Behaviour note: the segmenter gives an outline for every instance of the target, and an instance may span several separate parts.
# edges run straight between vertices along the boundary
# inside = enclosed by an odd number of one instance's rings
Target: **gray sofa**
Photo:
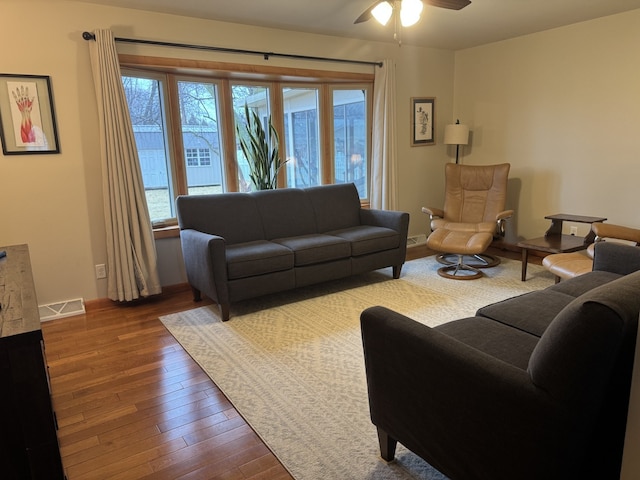
[[[337,184],[301,189],[292,188],[252,192],[178,197],[176,202],[182,249],[188,281],[198,301],[203,293],[220,305],[222,320],[229,320],[230,303],[246,299],[388,267],[393,267],[393,277],[398,278],[405,260],[409,213],[361,208],[358,193],[354,184]]]
[[[640,248],[601,241],[596,245],[593,271],[547,288],[483,307],[472,317],[457,320],[432,328],[383,307],[373,307],[362,312],[361,321],[371,418],[377,428],[382,457],[388,461],[394,459],[396,443],[400,442],[450,478],[464,480],[619,479],[640,308]]]

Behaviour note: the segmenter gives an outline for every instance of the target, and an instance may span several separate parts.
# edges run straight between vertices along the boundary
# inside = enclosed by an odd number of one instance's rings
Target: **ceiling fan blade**
[[[455,10],[459,10],[469,5],[472,2],[469,0],[422,0],[427,4],[433,6],[438,7]]]
[[[371,19],[372,17],[372,11],[375,7],[381,1],[377,1],[361,14],[354,22],[354,24],[357,24],[365,22]]]

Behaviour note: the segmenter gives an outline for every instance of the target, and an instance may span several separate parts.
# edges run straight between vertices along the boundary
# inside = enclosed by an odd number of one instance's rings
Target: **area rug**
[[[356,277],[238,303],[231,308],[231,320],[221,322],[216,306],[208,306],[160,317],[165,326],[231,401],[235,407],[297,480],[339,479],[344,480],[442,480],[447,478],[399,444],[395,461],[387,464],[379,456],[376,430],[370,420],[359,321],[361,310],[374,305],[383,305],[431,326],[473,314],[480,306],[551,285],[554,278],[540,266],[529,266],[527,282],[520,281],[521,262],[506,259],[497,267],[485,270],[486,277],[477,280],[459,281],[445,279],[437,275],[438,264],[433,257],[406,262],[399,280],[391,279],[391,269],[385,269]]]

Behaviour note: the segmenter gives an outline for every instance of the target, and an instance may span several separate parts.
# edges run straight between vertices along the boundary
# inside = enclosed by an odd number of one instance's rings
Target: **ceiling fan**
[[[355,20],[354,24],[361,23],[367,21],[373,17],[385,26],[394,10],[400,10],[399,15],[403,26],[409,26],[414,24],[419,20],[423,5],[423,2],[431,6],[455,10],[459,10],[469,5],[472,1],[468,0],[404,0],[400,1],[396,0],[378,0],[366,10]]]

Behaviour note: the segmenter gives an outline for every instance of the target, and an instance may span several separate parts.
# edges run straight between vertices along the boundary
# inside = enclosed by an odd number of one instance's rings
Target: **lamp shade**
[[[390,18],[393,12],[393,7],[388,1],[384,1],[376,5],[371,12],[374,18],[382,25],[386,25]]]
[[[450,124],[445,127],[444,138],[444,144],[463,145],[467,145],[469,137],[469,127],[465,125],[457,123],[458,124]]]
[[[401,24],[405,27],[413,25],[419,21],[420,17],[423,7],[422,1],[418,0],[402,0],[401,7],[400,15],[401,19]]]

